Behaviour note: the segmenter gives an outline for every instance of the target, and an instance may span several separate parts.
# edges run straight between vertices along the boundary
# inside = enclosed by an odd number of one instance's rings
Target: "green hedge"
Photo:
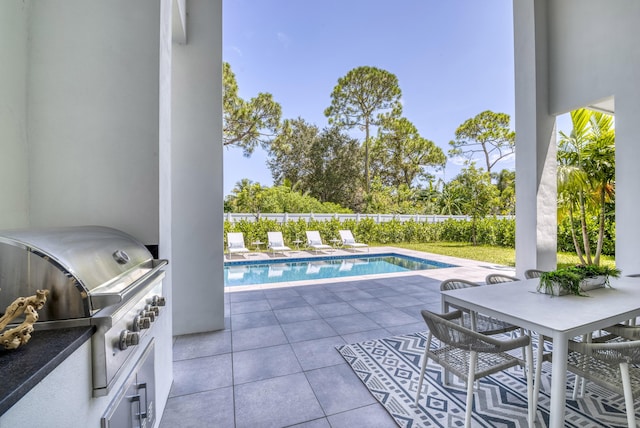
[[[243,220],[231,223],[224,221],[225,241],[226,248],[226,233],[236,231],[244,234],[246,244],[256,241],[267,242],[267,231],[282,231],[286,243],[291,246],[296,239],[306,243],[305,230],[318,230],[326,244],[332,239],[339,239],[339,229],[350,229],[358,241],[370,243],[389,244],[404,242],[412,243],[445,241],[452,242],[471,242],[472,230],[472,221],[450,219],[437,223],[417,222],[413,220],[402,222],[395,220],[377,224],[371,217],[359,221],[347,220],[341,222],[337,219],[326,221],[312,220],[308,222],[303,219],[282,224],[272,220],[261,219],[255,222]],[[513,248],[515,244],[515,220],[509,219],[486,218],[476,222],[478,244]],[[569,229],[569,223],[565,220],[558,225],[558,250],[571,253],[575,252]],[[615,222],[607,222],[603,250],[604,255],[615,256]],[[588,223],[589,230],[597,230],[596,218]],[[591,247],[595,250],[597,234],[591,233]]]
[[[237,231],[244,234],[246,244],[256,241],[267,242],[267,231],[282,231],[286,243],[291,245],[294,240],[306,241],[305,230],[318,230],[325,243],[329,243],[331,239],[339,239],[339,229],[350,229],[358,241],[371,243],[388,244],[407,242],[415,243],[444,241],[457,242],[471,242],[471,231],[472,225],[471,221],[450,219],[437,223],[417,222],[413,220],[402,222],[395,220],[377,224],[373,219],[367,218],[359,221],[353,220],[346,220],[341,222],[337,219],[326,221],[312,220],[308,222],[303,219],[295,221],[289,221],[283,224],[275,221],[262,219],[252,222],[243,220],[232,223],[225,221],[224,225],[225,237],[227,232]],[[508,247],[515,247],[515,220],[487,218],[476,222],[478,244]]]
[[[558,226],[558,250],[568,252],[575,253],[575,249],[571,235],[570,226],[570,222],[568,219],[564,219]],[[615,256],[615,222],[611,221],[605,221],[605,231],[603,245],[602,254],[606,255]],[[598,231],[598,218],[589,218],[587,221],[587,228],[591,231]],[[595,251],[597,244],[597,232],[593,232],[589,234],[590,244],[590,248]],[[578,240],[582,242],[582,236],[580,233],[581,227],[579,222],[576,222],[575,227],[576,233],[578,233]]]

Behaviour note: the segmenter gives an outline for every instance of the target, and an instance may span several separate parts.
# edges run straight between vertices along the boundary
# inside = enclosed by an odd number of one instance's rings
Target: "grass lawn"
[[[389,244],[391,246],[420,251],[486,262],[494,264],[509,266],[515,266],[515,249],[502,247],[481,245],[475,246],[469,243],[451,242],[433,242],[431,243],[399,243]],[[568,253],[558,252],[558,267],[563,267],[579,264],[578,256],[573,253]],[[613,267],[615,266],[615,258],[608,256],[601,256],[601,264]]]

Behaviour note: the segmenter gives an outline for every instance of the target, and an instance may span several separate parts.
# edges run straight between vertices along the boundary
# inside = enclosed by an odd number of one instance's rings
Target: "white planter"
[[[555,296],[560,296],[568,294],[566,290],[559,285],[561,284],[555,283],[554,282],[552,290],[550,290],[546,288],[542,288],[541,291],[545,294],[549,294]]]
[[[597,277],[586,278],[582,280],[580,284],[580,288],[581,292],[585,292],[591,290],[604,287],[606,282],[606,276],[595,276]],[[548,294],[552,295],[557,296],[567,295],[569,293],[563,288],[561,288],[560,284],[554,283],[553,288],[550,293],[546,288],[540,289],[544,294]]]
[[[581,281],[580,287],[582,291],[586,291],[604,287],[606,282],[606,277],[602,275],[594,277],[586,278]]]

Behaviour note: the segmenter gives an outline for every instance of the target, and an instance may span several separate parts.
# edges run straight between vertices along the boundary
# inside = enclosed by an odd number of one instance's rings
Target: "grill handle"
[[[122,291],[117,293],[111,292],[97,293],[90,296],[93,308],[101,309],[121,302],[136,294],[141,289],[145,286],[147,281],[158,273],[168,264],[168,260],[162,259],[154,260],[154,265],[153,269],[146,273],[146,274],[139,278]]]

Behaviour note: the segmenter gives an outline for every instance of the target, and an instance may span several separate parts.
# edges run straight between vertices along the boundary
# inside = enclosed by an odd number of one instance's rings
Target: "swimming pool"
[[[359,255],[345,256],[334,256],[315,258],[301,258],[282,260],[249,260],[224,262],[224,286],[237,286],[332,278],[399,272],[456,267],[455,265],[392,253],[385,253],[368,256]]]

